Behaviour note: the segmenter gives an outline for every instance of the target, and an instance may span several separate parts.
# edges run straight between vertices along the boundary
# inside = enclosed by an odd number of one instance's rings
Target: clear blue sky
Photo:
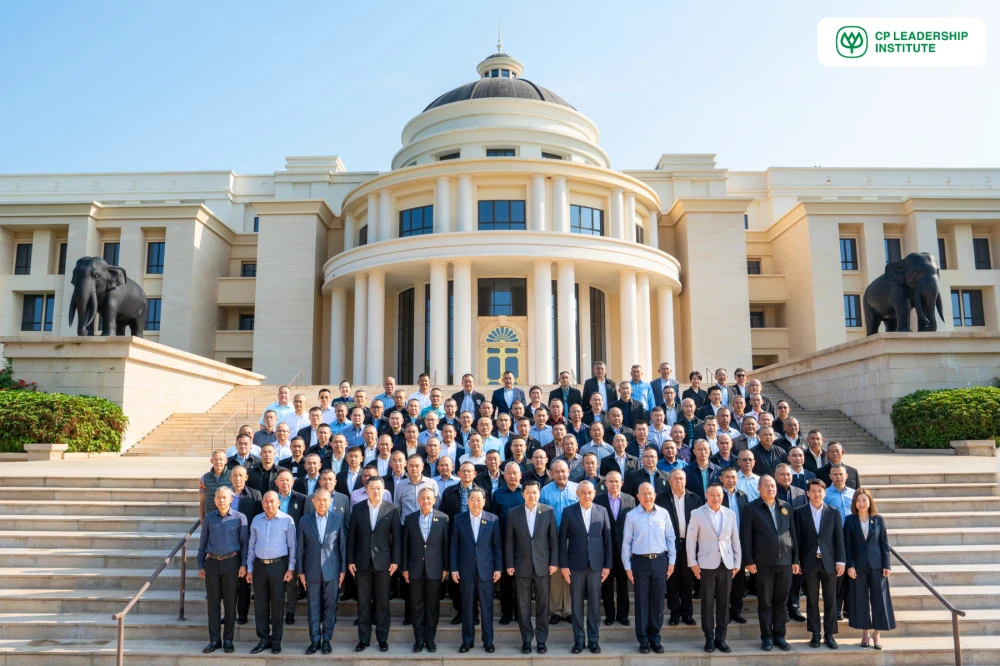
[[[495,49],[497,12],[482,3],[456,2],[139,2],[40,2],[8,0],[0,4],[0,173],[228,169],[241,173],[268,173],[283,167],[286,155],[340,155],[349,170],[388,170],[404,124],[441,93],[476,78],[475,64]],[[1000,53],[1000,2],[734,2],[517,2],[501,3],[504,49],[525,64],[525,78],[552,89],[597,123],[614,168],[653,168],[661,153],[716,152],[719,166],[735,170],[793,166],[1000,167]],[[986,65],[967,69],[847,69],[822,67],[816,57],[816,27],[820,18],[856,16],[979,16],[992,32]]]

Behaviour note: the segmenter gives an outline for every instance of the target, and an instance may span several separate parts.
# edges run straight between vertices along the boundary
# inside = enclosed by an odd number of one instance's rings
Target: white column
[[[574,383],[582,383],[580,376],[587,377],[588,370],[592,367],[591,348],[592,344],[591,331],[590,284],[584,281],[584,275],[581,279],[578,283],[579,299],[578,303],[580,327],[580,365],[578,378],[574,378]]]
[[[546,231],[545,216],[545,176],[538,174],[531,176],[530,207],[531,205],[531,229],[535,231]]]
[[[473,188],[472,177],[468,175],[462,175],[458,177],[458,193],[457,230],[461,232],[473,231],[474,227],[473,223],[474,215]]]
[[[624,222],[623,224],[624,210],[623,191],[620,187],[612,191],[611,200],[611,238],[624,239]]]
[[[354,246],[354,242],[356,233],[354,216],[350,213],[346,213],[344,216],[344,220],[343,224],[344,228],[344,240],[343,245],[344,251],[351,250]]]
[[[367,366],[366,362],[367,354],[367,331],[368,277],[365,273],[355,274],[354,301],[353,367],[351,382],[359,384],[367,380],[366,372]]]
[[[624,239],[632,242],[636,242],[636,231],[635,226],[636,222],[635,205],[635,194],[630,192],[625,195],[624,216]]]
[[[639,356],[639,361],[648,377],[652,372],[652,352],[650,294],[649,275],[644,273],[637,276],[636,296],[638,308]]]
[[[379,191],[379,212],[378,235],[378,240],[381,241],[389,240],[392,235],[392,222],[391,218],[392,212],[392,203],[391,192],[387,189],[383,189]],[[369,233],[372,233],[370,228]],[[382,378],[378,380],[381,382]]]
[[[472,310],[472,289],[471,262],[464,260],[454,262],[454,322],[453,326],[454,338],[454,379],[456,384],[460,383],[460,379],[464,374],[474,372],[473,359],[473,343],[472,320],[474,314]]]
[[[345,288],[334,288],[330,290],[331,306],[330,312],[329,363],[329,385],[336,385],[346,378],[346,318],[347,292]]]
[[[536,376],[530,381],[537,384],[547,384],[555,382],[552,370],[553,347],[552,326],[553,313],[551,300],[552,265],[550,261],[539,260],[534,262],[534,296],[533,300],[534,308],[535,348],[533,353],[535,360],[535,370]]]
[[[448,263],[441,261],[435,261],[430,264],[430,297],[431,301],[430,310],[430,376],[432,386],[442,386],[448,383]]]
[[[450,189],[451,178],[442,176],[437,179],[436,184],[434,210],[433,209],[434,221],[433,228],[435,233],[445,233],[451,231],[451,225],[450,204],[451,200]]]
[[[580,373],[576,366],[577,360],[577,347],[575,301],[575,266],[573,261],[561,261],[557,263],[557,277],[558,333],[559,342],[558,365],[557,372],[570,371],[572,377],[578,377]]]
[[[377,193],[372,193],[367,196],[368,205],[367,212],[367,231],[368,243],[372,243],[377,241],[379,237],[379,198]],[[355,383],[360,382],[358,378]]]
[[[651,210],[649,215],[647,232],[648,244],[655,249],[659,249],[658,228],[659,215],[657,211]]]
[[[627,376],[631,366],[638,362],[638,326],[636,284],[636,273],[632,271],[619,271],[619,305],[621,369],[619,374],[623,377]]]
[[[385,328],[384,323],[385,315],[385,271],[372,271],[368,277],[368,306],[367,319],[368,337],[367,384],[379,385],[384,378],[383,368],[384,354]]]
[[[672,368],[677,368],[675,362],[673,308],[673,294],[671,288],[663,286],[657,289],[658,309],[659,346],[657,364],[664,362],[670,363]],[[647,372],[652,373],[652,368]]]
[[[556,176],[553,180],[553,219],[552,230],[556,232],[565,233],[570,233],[568,191],[566,178],[562,176]]]

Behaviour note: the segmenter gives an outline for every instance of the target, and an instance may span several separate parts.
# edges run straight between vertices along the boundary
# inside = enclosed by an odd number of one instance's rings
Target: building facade
[[[122,267],[148,294],[146,338],[265,374],[273,381],[380,383],[387,373],[408,384],[426,370],[435,384],[456,383],[466,371],[491,384],[510,368],[522,383],[552,383],[559,369],[586,378],[594,361],[605,360],[614,377],[625,377],[634,362],[649,368],[669,360],[681,375],[706,368],[767,365],[865,335],[860,296],[889,261],[919,250],[939,258],[945,318],[939,329],[1000,331],[1000,169],[771,168],[763,172],[732,172],[718,167],[712,154],[664,154],[651,170],[615,170],[600,144],[597,126],[558,95],[523,78],[521,62],[497,52],[477,65],[477,80],[439,96],[403,128],[402,143],[387,172],[349,172],[338,157],[288,157],[284,169],[267,175],[196,172],[1,175],[0,180],[0,335],[46,336],[76,334],[68,319],[72,264],[81,256],[99,256]]]

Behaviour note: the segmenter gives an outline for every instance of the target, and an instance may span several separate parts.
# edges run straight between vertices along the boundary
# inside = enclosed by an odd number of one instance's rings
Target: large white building
[[[939,256],[945,319],[938,329],[1000,330],[1000,169],[771,168],[763,172],[733,172],[717,167],[712,154],[663,154],[650,170],[614,170],[593,122],[556,94],[524,78],[521,62],[497,52],[477,65],[477,79],[437,97],[402,129],[402,146],[386,172],[350,172],[338,157],[287,157],[285,169],[262,175],[203,172],[0,175],[0,335],[69,335],[70,274],[76,257],[100,255],[124,268],[149,295],[146,338],[288,381],[301,370],[300,382],[378,383],[388,373],[409,384],[424,369],[440,385],[473,371],[483,384],[511,368],[521,383],[551,383],[558,368],[587,377],[593,360],[606,360],[614,377],[626,377],[628,365],[672,361],[682,376],[696,369],[770,364],[864,335],[860,296],[889,260],[920,250]]]

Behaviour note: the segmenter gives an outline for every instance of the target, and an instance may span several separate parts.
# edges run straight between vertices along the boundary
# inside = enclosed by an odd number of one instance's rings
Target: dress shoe
[[[428,642],[425,647],[428,652],[432,653],[436,652],[437,648],[436,643],[432,642]]]
[[[232,641],[227,640],[223,642],[223,649],[225,653],[233,653],[235,650],[234,645]]]
[[[472,647],[472,643],[462,643],[459,649],[460,654],[461,653],[465,653],[469,652]]]
[[[355,648],[355,652],[361,652],[365,650],[369,645],[369,642],[364,641],[360,641],[356,644]]]
[[[320,641],[312,641],[305,651],[305,654],[310,655],[315,654],[321,647]]]
[[[581,654],[584,648],[583,644],[575,643],[572,648],[571,651],[572,654]]]
[[[605,618],[604,623],[605,626],[609,626],[613,624],[615,619],[611,618]]]
[[[791,646],[787,642],[783,636],[776,636],[773,638],[773,642],[781,651],[787,651],[791,650]]]
[[[688,626],[693,626],[697,624],[697,623],[692,616],[687,616],[682,618],[683,623]]]
[[[271,651],[273,654],[277,654],[281,653],[282,649],[281,645],[276,643],[271,645]]]
[[[403,626],[410,626],[412,623],[412,619],[408,617],[404,617],[402,622]]]
[[[561,616],[554,614],[552,615],[551,615],[549,619],[549,623],[550,625],[554,625],[558,624],[561,620]]]
[[[773,640],[770,638],[765,638],[761,640],[761,649],[768,652],[772,651],[773,647]]]
[[[387,642],[382,642],[381,640],[378,644],[378,648],[380,652],[387,652],[389,647]]]
[[[258,643],[255,647],[251,649],[250,654],[257,654],[271,647],[270,644]]]
[[[594,644],[590,645],[589,649],[592,654],[599,654],[601,653],[601,649],[598,643],[592,643]]]
[[[731,649],[725,641],[716,640],[714,643],[715,647],[720,651],[727,654],[731,652]]]
[[[629,618],[622,618],[624,619],[619,619],[618,622],[623,626],[630,626],[630,622]]]
[[[649,648],[656,654],[664,654],[664,649],[661,643],[652,643]]]
[[[844,613],[840,612],[837,615],[837,620],[840,621],[844,620],[845,616],[844,617]]]
[[[704,647],[704,651],[707,653],[714,653],[715,649],[714,639],[706,639]]]
[[[418,641],[413,644],[412,649],[413,652],[416,653],[422,652],[424,645],[423,643]]]
[[[731,613],[730,616],[731,620],[739,624],[744,624],[748,621],[739,613]]]
[[[644,654],[645,655],[650,653],[650,647],[647,645],[641,645],[640,644],[639,649],[640,654]]]
[[[211,642],[203,649],[203,653],[208,654],[215,652],[218,649],[222,647],[222,644],[217,642]]]
[[[572,619],[571,615],[565,615],[567,616],[562,616],[562,621],[564,621],[568,623],[572,623]]]
[[[537,653],[540,654],[546,654],[547,652],[547,646],[543,643],[537,645]]]
[[[321,650],[322,654],[332,654],[332,646],[328,640],[323,640],[322,643]]]
[[[805,622],[806,618],[800,613],[799,609],[791,608],[788,613],[790,619],[797,622]]]
[[[531,652],[531,647],[530,643],[523,643],[521,647],[521,653],[524,654],[530,654]]]
[[[290,625],[294,625],[295,620],[294,615],[293,613],[287,613],[285,619],[285,624]]]
[[[244,616],[245,617],[238,617],[236,621],[236,624],[241,625],[246,625],[248,622],[248,618]]]
[[[839,645],[831,634],[825,637],[824,641],[828,648],[833,649],[838,649]]]
[[[494,653],[495,651],[495,646],[491,643],[487,644],[484,644],[484,649],[486,653]]]
[[[809,645],[812,648],[819,648],[821,644],[821,636],[817,633],[813,633]]]
[[[512,621],[512,616],[509,614],[503,614],[499,621],[499,624],[504,626],[509,625]]]
[[[668,620],[668,625],[671,626],[678,626],[680,622],[680,620],[679,616],[670,616]]]
[[[452,618],[451,623],[453,625],[457,625],[462,623],[462,619],[460,615],[457,615]]]

